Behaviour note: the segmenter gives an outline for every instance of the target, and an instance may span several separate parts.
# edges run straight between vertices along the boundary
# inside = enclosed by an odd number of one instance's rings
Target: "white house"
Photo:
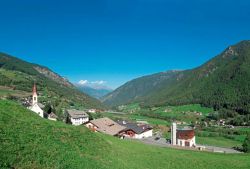
[[[85,111],[73,110],[67,110],[68,117],[69,121],[73,124],[71,125],[77,125],[75,126],[83,124],[89,121],[89,116]]]
[[[38,114],[40,117],[44,117],[44,112],[41,107],[41,104],[38,103],[38,98],[37,91],[35,83],[33,87],[32,101],[31,106],[27,108],[34,112]]]
[[[123,120],[118,120],[117,123],[127,128],[125,129],[124,129],[122,134],[125,138],[126,137],[132,138],[139,139],[145,138],[152,137],[153,133],[153,128],[147,124],[142,124],[130,122]]]
[[[173,123],[171,127],[171,143],[172,145],[176,145],[186,147],[194,147],[196,146],[195,137],[194,129],[190,128],[187,128],[177,129],[176,123]]]

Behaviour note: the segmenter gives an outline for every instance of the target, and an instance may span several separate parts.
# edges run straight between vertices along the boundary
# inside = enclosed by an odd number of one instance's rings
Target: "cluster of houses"
[[[92,120],[89,120],[89,116],[87,112],[78,110],[70,109],[72,110],[66,110],[67,116],[67,122],[71,123],[71,124],[76,126],[83,125],[85,126],[94,132],[99,132],[107,134],[121,138],[130,138],[139,139],[151,137],[153,136],[153,128],[149,125],[145,123],[127,121],[125,120],[120,120],[114,121],[111,119],[106,117]],[[177,123],[172,123],[171,130],[171,144],[175,146],[190,147],[194,147],[196,146],[194,129],[185,127],[183,128],[177,128]],[[49,114],[47,114],[43,111],[44,105],[38,102],[38,98],[36,85],[34,84],[33,88],[32,97],[32,101],[26,101],[27,108],[36,113],[41,117],[56,121],[58,117],[52,112]],[[95,109],[91,109],[90,113],[95,113],[96,111]]]
[[[89,117],[87,113],[85,111],[73,110],[67,110],[68,117],[68,121],[73,125],[84,125],[88,128],[94,132],[99,132],[107,134],[121,138],[126,138],[124,137],[131,138],[140,139],[150,137],[154,136],[153,135],[153,128],[147,124],[131,122],[123,120],[114,121],[111,119],[106,117],[92,120],[89,121]]]
[[[143,138],[150,137],[153,135],[153,128],[147,124],[130,122],[124,120],[120,121],[119,120],[116,122],[106,117],[92,120],[89,120],[89,116],[87,112],[78,110],[70,109],[72,110],[66,110],[67,117],[66,121],[70,123],[75,126],[84,125],[91,130],[95,132],[99,132],[122,138],[126,137],[139,139]],[[36,85],[34,84],[32,92],[32,99],[31,101],[27,100],[25,102],[25,106],[26,104],[27,108],[39,115],[40,117],[45,118],[56,121],[58,117],[52,112],[49,114],[47,114],[43,111],[44,105],[38,102],[38,97]],[[95,109],[91,109],[87,111],[90,113],[94,113],[99,111]]]

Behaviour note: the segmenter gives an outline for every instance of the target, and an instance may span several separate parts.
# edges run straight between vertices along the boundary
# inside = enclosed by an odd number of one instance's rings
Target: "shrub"
[[[250,153],[250,134],[249,132],[242,146],[243,147],[243,151],[247,153]]]

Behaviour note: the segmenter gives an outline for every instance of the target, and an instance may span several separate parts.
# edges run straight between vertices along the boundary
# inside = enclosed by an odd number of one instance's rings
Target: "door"
[[[185,141],[185,146],[189,147],[190,145],[191,144],[187,141]]]

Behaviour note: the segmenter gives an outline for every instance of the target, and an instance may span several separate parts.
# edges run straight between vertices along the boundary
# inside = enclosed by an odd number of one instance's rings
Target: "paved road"
[[[242,153],[242,152],[229,148],[218,147],[214,146],[202,145],[196,145],[199,146],[205,146],[207,150],[210,150],[214,152],[227,153]]]
[[[154,145],[162,147],[169,147],[179,149],[196,150],[198,149],[192,148],[188,148],[176,146],[170,145],[172,144],[167,143],[165,138],[161,138],[158,140],[156,140],[152,137],[148,138],[145,138],[138,141],[140,141],[146,144]],[[238,151],[233,149],[227,148],[218,147],[214,146],[200,145],[196,145],[199,146],[205,146],[207,151],[222,153],[242,153]]]

